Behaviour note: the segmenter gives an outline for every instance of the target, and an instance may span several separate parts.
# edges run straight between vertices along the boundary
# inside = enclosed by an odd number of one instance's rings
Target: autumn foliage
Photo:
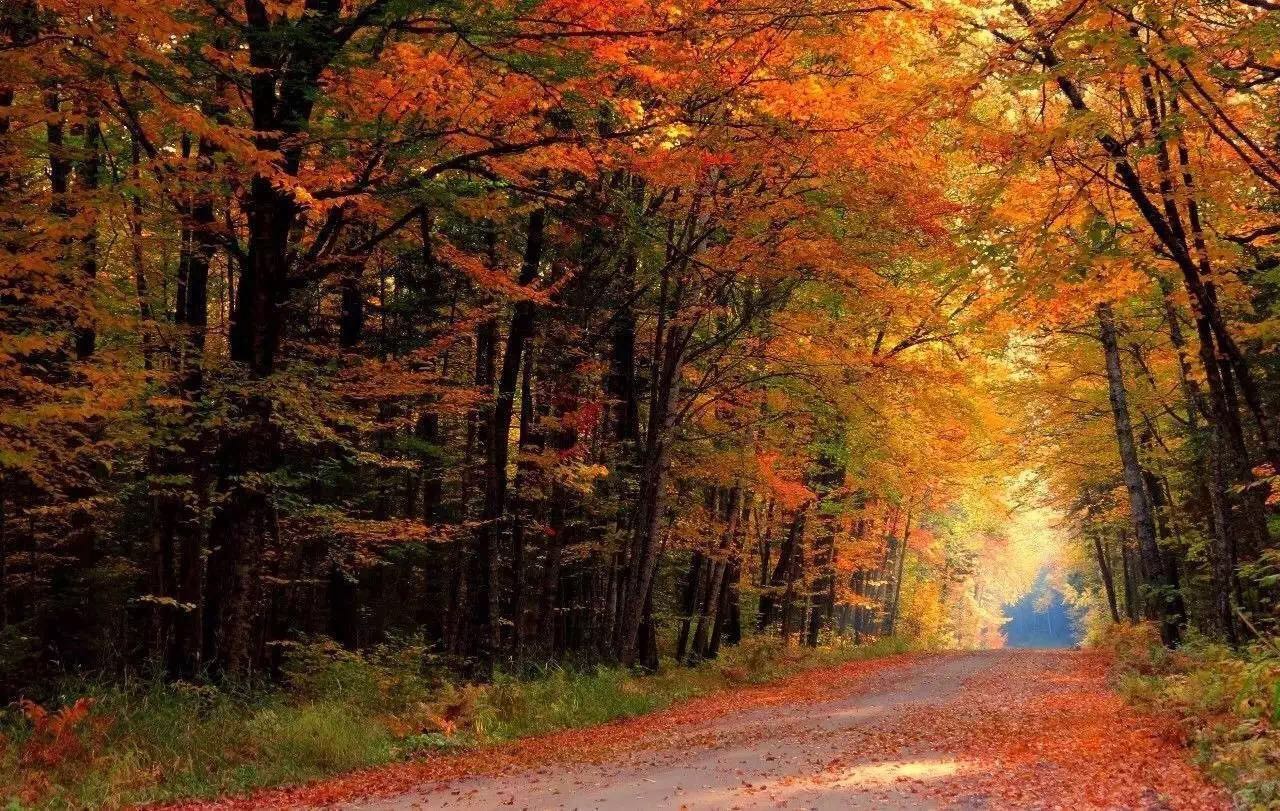
[[[661,651],[694,662],[756,630],[817,643],[831,632],[874,638],[895,633],[907,582],[936,581],[930,600],[951,606],[977,570],[955,562],[935,524],[944,513],[961,520],[972,464],[989,416],[973,408],[967,345],[983,283],[970,258],[948,225],[960,209],[947,195],[932,137],[932,88],[891,77],[894,63],[926,54],[927,22],[901,10],[841,4],[543,4],[449,7],[381,2],[139,3],[122,10],[75,1],[6,3],[3,84],[4,279],[2,527],[5,691],[24,692],[57,668],[126,667],[186,679],[275,673],[290,643],[323,634],[354,650],[407,633],[474,669],[560,655],[652,665]],[[913,631],[922,639],[975,638],[937,615]]]
[[[1151,3],[548,0],[442,3],[381,0],[0,0],[0,695],[46,699],[56,678],[109,672],[203,685],[280,678],[291,650],[322,637],[351,652],[408,639],[470,679],[556,660],[654,668],[662,656],[693,665],[754,634],[807,644],[901,636],[929,646],[999,646],[1002,604],[1026,589],[1059,547],[1052,576],[1098,624],[1143,619],[1158,623],[1169,646],[1196,630],[1235,644],[1271,630],[1280,565],[1270,526],[1280,451],[1276,362],[1277,63],[1269,0],[1161,0]]]

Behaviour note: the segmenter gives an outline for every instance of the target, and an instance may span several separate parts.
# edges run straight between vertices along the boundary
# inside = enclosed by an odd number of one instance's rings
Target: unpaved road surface
[[[280,803],[399,811],[403,809],[686,809],[1145,808],[1149,809],[1230,808],[1225,795],[1191,766],[1168,721],[1137,715],[1105,686],[1105,664],[1093,654],[1069,651],[998,651],[901,657],[810,673],[780,684],[692,702],[662,713],[469,755],[454,768],[362,777],[375,798],[352,798],[353,788],[279,796]]]

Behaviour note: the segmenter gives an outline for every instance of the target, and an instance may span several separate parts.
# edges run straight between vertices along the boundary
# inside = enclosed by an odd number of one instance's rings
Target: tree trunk
[[[79,183],[89,209],[89,221],[81,246],[83,257],[81,264],[82,285],[87,292],[86,303],[89,310],[93,309],[92,292],[98,269],[98,230],[96,209],[99,203],[95,198],[99,185],[99,176],[101,169],[102,132],[96,110],[90,110],[84,125],[83,147],[84,157],[78,169]],[[81,314],[75,335],[75,353],[78,360],[86,360],[95,352],[97,335],[91,312]]]
[[[1120,620],[1112,571],[1102,541],[1101,531],[1093,533],[1093,543],[1102,583],[1104,588],[1104,592],[1113,622],[1118,624]]]
[[[685,587],[681,603],[680,629],[678,633],[675,657],[677,661],[685,661],[687,655],[693,616],[697,608],[697,597],[703,587],[704,575],[704,564],[705,556],[700,552],[696,551],[692,553],[689,570],[686,575]]]
[[[805,549],[802,541],[798,541],[796,548],[792,555],[786,576],[786,584],[781,603],[781,622],[780,635],[784,642],[789,642],[791,633],[796,630],[803,630],[804,610],[808,604],[803,602],[798,624],[796,620],[794,606],[796,583],[803,579],[805,566]]]
[[[768,579],[766,588],[761,594],[757,624],[757,632],[762,633],[771,627],[775,619],[775,613],[781,593],[787,584],[794,556],[803,530],[806,508],[801,507],[796,510],[789,529],[779,553],[772,575]]]
[[[1129,495],[1130,515],[1141,558],[1143,573],[1151,589],[1144,599],[1144,613],[1148,619],[1160,622],[1162,639],[1168,647],[1178,644],[1180,617],[1173,610],[1174,587],[1168,582],[1163,569],[1151,505],[1144,486],[1143,473],[1133,435],[1118,345],[1117,327],[1111,306],[1104,302],[1096,307],[1105,358],[1110,401],[1125,485]]]
[[[499,544],[506,518],[507,474],[511,424],[515,395],[526,345],[533,332],[535,312],[533,302],[526,299],[516,303],[508,332],[496,394],[487,428],[484,504],[474,553],[480,564],[472,569],[480,578],[472,592],[472,632],[481,656],[493,656],[501,648],[501,590],[498,577],[500,563]],[[536,280],[542,261],[546,212],[540,207],[529,216],[524,256],[517,283],[522,287],[529,287]]]
[[[1140,607],[1138,597],[1139,579],[1130,549],[1127,533],[1121,535],[1121,558],[1125,587],[1125,614],[1131,622],[1137,622],[1140,616]]]
[[[669,445],[676,418],[675,406],[680,390],[686,334],[686,329],[672,326],[665,334],[659,378],[655,382],[644,461],[641,470],[638,506],[633,531],[617,646],[620,662],[629,665],[635,661],[640,630],[645,607],[659,561],[659,525],[665,506],[665,492]]]
[[[1209,420],[1210,440],[1207,454],[1200,449],[1204,443],[1192,443],[1196,471],[1201,477],[1209,509],[1208,525],[1210,570],[1215,620],[1229,641],[1235,642],[1236,634],[1231,597],[1236,588],[1235,567],[1235,543],[1230,512],[1229,479],[1225,457],[1228,453],[1227,422],[1235,416],[1226,407],[1221,394],[1222,384],[1212,345],[1212,336],[1203,318],[1196,319],[1201,361],[1210,390],[1208,408],[1204,405],[1202,393],[1192,377],[1176,307],[1167,283],[1161,281],[1166,323],[1179,360],[1179,379],[1186,405],[1188,426],[1193,432],[1198,430],[1198,414],[1204,414]]]
[[[517,463],[515,504],[517,513],[512,524],[512,584],[510,606],[513,645],[518,651],[524,643],[527,593],[527,561],[525,523],[533,519],[531,503],[528,492],[533,486],[531,464],[522,457]],[[523,455],[540,448],[540,431],[535,428],[533,369],[534,365],[534,348],[530,343],[526,348],[521,380],[521,403],[517,442],[518,452]]]
[[[892,596],[889,607],[885,634],[891,636],[895,633],[899,610],[906,555],[911,534],[912,511],[909,505],[906,511],[903,535],[898,549],[894,575]]]

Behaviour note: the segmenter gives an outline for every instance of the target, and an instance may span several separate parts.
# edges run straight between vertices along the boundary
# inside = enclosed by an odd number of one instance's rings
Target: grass
[[[725,651],[720,659],[689,668],[665,661],[657,673],[642,675],[617,667],[574,668],[550,666],[519,676],[501,673],[488,684],[457,684],[425,650],[409,645],[387,646],[360,656],[328,644],[299,645],[287,658],[284,686],[248,688],[158,682],[119,686],[80,682],[64,686],[64,708],[50,712],[10,710],[0,717],[0,803],[13,808],[99,808],[214,796],[291,783],[414,757],[490,744],[652,712],[687,699],[751,683],[761,683],[810,669],[903,652],[907,645],[892,639],[867,646],[787,647],[763,637]]]
[[[1237,651],[1202,638],[1193,638],[1174,652],[1161,647],[1153,630],[1140,626],[1119,626],[1103,641],[1115,654],[1117,684],[1123,695],[1140,707],[1173,714],[1180,718],[1198,762],[1212,775],[1233,791],[1239,808],[1280,808],[1280,655],[1270,642],[1259,642]]]

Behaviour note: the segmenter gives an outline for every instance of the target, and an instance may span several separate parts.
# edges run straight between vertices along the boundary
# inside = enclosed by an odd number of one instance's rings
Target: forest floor
[[[1229,796],[1190,764],[1174,721],[1137,713],[1107,686],[1108,659],[1090,651],[1007,651],[896,656],[813,671],[775,683],[695,699],[657,713],[582,730],[562,732],[459,755],[365,771],[305,787],[267,792],[229,803],[241,807],[350,807],[366,809],[526,809],[965,808],[1069,808],[1230,809]]]

